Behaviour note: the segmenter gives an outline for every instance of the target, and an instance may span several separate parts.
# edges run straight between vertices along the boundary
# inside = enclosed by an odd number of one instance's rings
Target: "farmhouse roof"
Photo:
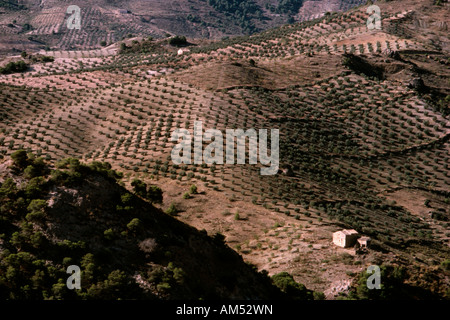
[[[346,235],[355,235],[359,233],[356,230],[352,229],[344,229],[336,232],[337,233],[342,233]]]

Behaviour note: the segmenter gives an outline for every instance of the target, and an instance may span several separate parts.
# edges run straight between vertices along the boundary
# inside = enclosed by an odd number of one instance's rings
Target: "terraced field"
[[[75,156],[86,161],[106,161],[124,173],[127,187],[134,177],[159,186],[164,190],[163,209],[174,203],[178,209],[178,218],[210,233],[221,232],[226,236],[226,241],[249,261],[272,273],[288,271],[310,288],[327,291],[332,299],[336,282],[352,280],[351,272],[358,272],[374,261],[388,261],[405,265],[412,264],[431,269],[449,254],[450,236],[448,220],[436,220],[431,212],[442,212],[447,218],[450,213],[449,141],[450,129],[448,106],[450,92],[448,34],[443,25],[411,31],[419,15],[425,23],[428,16],[442,16],[449,6],[424,8],[413,4],[398,7],[389,2],[380,4],[383,14],[383,30],[367,30],[366,6],[248,36],[213,42],[190,39],[189,51],[180,54],[164,40],[153,40],[159,51],[119,53],[119,43],[100,50],[95,47],[100,39],[115,43],[123,34],[136,32],[133,27],[115,35],[89,30],[104,23],[97,18],[99,9],[91,9],[83,33],[68,32],[58,44],[62,51],[40,52],[56,58],[54,62],[33,64],[28,73],[0,75],[0,153],[3,158],[20,149],[26,149],[51,161]],[[261,176],[256,165],[174,165],[170,156],[174,143],[170,138],[176,128],[193,129],[194,121],[202,121],[204,129],[280,129],[280,172],[274,176]],[[348,250],[338,249],[331,244],[331,232],[344,228],[353,228],[374,240],[374,250],[364,255],[352,255],[347,259]],[[58,32],[58,15],[49,13],[38,32]],[[410,86],[411,79],[421,77],[427,90],[421,92]],[[199,187],[200,193],[185,199],[181,197],[193,183]],[[359,70],[348,66],[360,58],[365,67]],[[63,50],[77,43],[78,36],[83,51]],[[433,31],[435,42],[423,41],[421,36]],[[443,293],[448,287],[448,276],[436,290]],[[127,44],[144,42],[141,37],[128,39]],[[399,56],[389,55],[394,50]]]

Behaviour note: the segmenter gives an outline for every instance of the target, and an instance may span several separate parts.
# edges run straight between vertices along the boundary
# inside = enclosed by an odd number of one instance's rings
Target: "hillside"
[[[351,297],[363,272],[373,263],[402,271],[401,279],[417,297],[449,298],[450,212],[449,163],[450,41],[448,33],[449,2],[437,4],[430,0],[378,2],[382,15],[382,30],[367,30],[367,5],[256,33],[217,41],[188,37],[184,46],[170,45],[170,38],[131,37],[102,49],[89,50],[29,51],[22,56],[6,56],[0,68],[13,61],[24,61],[29,67],[26,71],[0,75],[0,154],[5,162],[15,150],[25,149],[53,163],[68,157],[110,163],[113,169],[124,172],[123,186],[131,192],[134,178],[163,189],[163,202],[154,206],[165,211],[173,204],[177,209],[176,219],[214,236],[218,232],[225,236],[224,242],[260,271],[266,270],[270,276],[286,271],[309,289],[325,293],[327,299]],[[170,140],[175,128],[194,129],[194,121],[203,121],[203,129],[280,129],[280,171],[274,176],[260,176],[260,165],[174,164],[170,156],[175,143]],[[332,243],[332,233],[343,228],[353,229],[373,240],[366,253],[338,247]],[[194,183],[199,193],[186,195]]]
[[[149,1],[139,0],[106,0],[96,1],[94,5],[91,1],[79,0],[68,3],[54,0],[8,0],[0,2],[0,53],[8,53],[42,49],[46,48],[54,50],[78,50],[101,49],[103,40],[106,44],[116,43],[129,35],[147,37],[164,38],[168,34],[174,35],[178,34],[194,38],[217,39],[227,36],[233,36],[253,33],[285,24],[289,21],[302,21],[318,17],[329,11],[345,10],[364,2],[360,0],[332,0],[314,1],[288,0],[256,0],[252,1],[232,0],[174,0],[170,1],[154,0]],[[68,29],[67,24],[70,14],[66,13],[69,4],[80,7],[81,29]]]

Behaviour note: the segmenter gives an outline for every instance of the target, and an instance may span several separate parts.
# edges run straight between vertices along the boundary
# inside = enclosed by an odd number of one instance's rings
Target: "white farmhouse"
[[[358,237],[358,233],[356,230],[350,229],[343,229],[345,230],[338,231],[334,233],[333,234],[333,243],[336,245],[344,248],[354,246]]]

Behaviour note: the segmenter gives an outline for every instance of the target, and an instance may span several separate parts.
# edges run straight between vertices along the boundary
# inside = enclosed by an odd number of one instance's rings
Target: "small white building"
[[[178,55],[183,55],[185,52],[189,52],[191,50],[187,49],[181,49],[181,47],[178,51]]]
[[[366,248],[368,248],[371,240],[371,238],[366,236],[363,236],[358,239],[357,239],[359,246],[361,249]]]
[[[343,229],[345,230],[338,231],[334,233],[333,234],[333,243],[338,246],[345,248],[354,246],[358,237],[358,233],[356,230],[350,229]]]

